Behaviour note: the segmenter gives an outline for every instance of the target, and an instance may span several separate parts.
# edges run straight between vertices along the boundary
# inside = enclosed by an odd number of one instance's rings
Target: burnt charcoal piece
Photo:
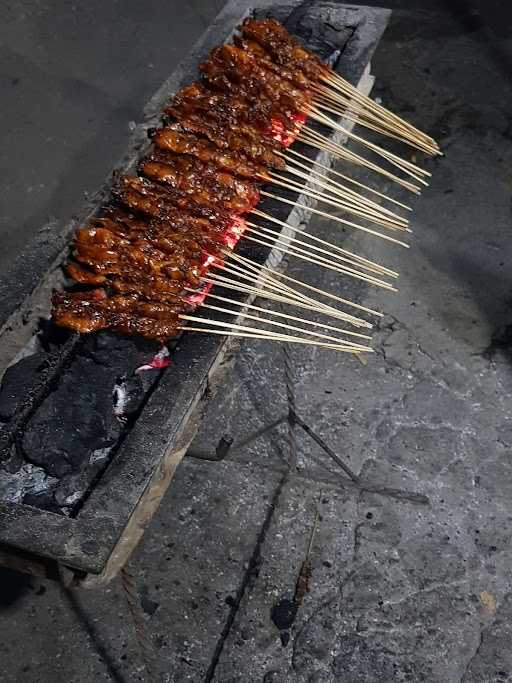
[[[61,511],[54,499],[53,492],[49,490],[38,493],[27,493],[23,498],[23,504],[29,505],[35,507],[55,513],[61,513]]]
[[[44,369],[48,356],[44,353],[36,353],[22,359],[14,365],[10,366],[4,374],[0,388],[0,420],[7,422],[14,414],[18,405],[24,400],[31,387],[35,384],[34,378]]]
[[[252,16],[256,19],[272,18],[278,21],[283,24],[285,24],[290,14],[295,7],[291,5],[277,5],[269,9],[263,9],[257,8],[253,11]]]
[[[288,31],[310,50],[332,66],[343,51],[356,30],[356,26],[347,26],[339,19],[334,16],[339,10],[339,5],[331,2],[313,2],[301,2],[301,6],[294,8],[288,5],[281,5],[268,9],[256,9],[253,14],[255,19],[273,18],[282,23]]]
[[[306,13],[300,21],[295,32],[296,36],[323,60],[332,63],[334,55],[339,56],[340,51],[344,49],[355,31],[356,27],[347,26],[329,16],[332,10],[332,3],[318,3],[311,11]]]
[[[66,475],[81,472],[88,467],[96,452],[111,448],[121,435],[123,424],[114,413],[113,392],[119,377],[126,373],[127,368],[135,369],[155,353],[157,346],[153,343],[119,337],[108,332],[86,338],[73,363],[63,374],[57,388],[50,394],[27,424],[22,438],[21,445],[26,459],[43,467],[48,474],[60,478]],[[73,496],[73,491],[67,489],[63,500]],[[134,411],[136,406],[132,395],[130,409]],[[139,403],[144,399],[144,391],[138,394]]]

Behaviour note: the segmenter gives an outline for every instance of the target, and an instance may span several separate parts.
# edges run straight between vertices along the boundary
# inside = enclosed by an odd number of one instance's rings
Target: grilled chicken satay
[[[293,83],[288,70],[284,68],[278,70],[271,66],[267,60],[256,58],[254,54],[235,45],[225,44],[215,50],[216,57],[240,74],[250,73],[255,78],[265,85],[266,90],[274,93],[278,92],[282,97],[289,98],[297,104],[307,105],[311,100],[311,93],[305,88],[297,88]]]
[[[173,124],[164,128],[158,129],[152,129],[147,132],[157,148],[181,154],[190,154],[203,161],[211,162],[226,171],[245,178],[258,179],[266,177],[266,167],[252,162],[240,153],[235,153],[229,150],[222,151],[214,144],[197,136],[186,133],[181,124]]]
[[[149,179],[163,184],[181,192],[203,198],[205,192],[207,193],[203,201],[207,201],[209,196],[214,196],[216,204],[228,207],[235,213],[241,213],[254,207],[258,203],[259,195],[255,186],[240,182],[230,182],[229,174],[223,173],[211,164],[207,166],[199,161],[199,169],[188,163],[188,169],[185,158],[181,164],[179,156],[162,153],[152,155],[141,162],[139,166],[139,172]]]
[[[200,82],[194,82],[177,93],[164,111],[172,115],[172,108],[186,106],[190,104],[194,105],[195,110],[200,111],[208,118],[215,109],[216,115],[222,116],[225,121],[229,121],[250,123],[261,130],[268,128],[271,118],[279,115],[269,100],[264,101],[244,98],[240,93],[233,95],[229,92],[213,91]]]
[[[214,115],[205,118],[203,111],[197,111],[191,103],[177,107],[169,107],[168,110],[178,121],[183,130],[189,133],[203,136],[222,150],[229,150],[242,153],[253,162],[272,168],[280,168],[284,162],[274,152],[281,146],[269,136],[263,134],[263,131],[243,122],[236,120],[234,116],[230,117],[225,117]]]
[[[202,249],[208,242],[217,245],[223,244],[222,237],[226,227],[223,223],[218,224],[205,218],[197,217],[178,207],[169,207],[167,212],[165,221],[138,216],[117,206],[107,208],[105,218],[92,220],[99,221],[101,226],[106,217],[111,219],[110,227],[111,231],[119,231],[123,234],[133,235],[140,234],[149,235],[155,239],[169,241],[173,244],[186,242],[193,239]]]
[[[52,299],[54,320],[60,325],[81,333],[87,333],[104,329],[108,329],[130,335],[139,335],[151,339],[165,341],[177,334],[181,322],[179,314],[189,309],[186,304],[169,304],[142,302],[134,295],[109,297],[103,289],[80,293],[70,293],[54,292]]]
[[[272,19],[257,20],[248,18],[243,23],[239,30],[244,38],[255,42],[262,46],[271,57],[273,62],[281,66],[292,67],[300,71],[311,81],[318,81],[328,73],[328,69],[319,58],[301,46],[286,30],[280,23]]]
[[[271,128],[272,120],[279,117],[279,112],[268,100],[265,102],[250,100],[238,93],[224,92],[217,93],[213,92],[200,83],[194,84],[178,92],[165,110],[166,113],[179,119],[191,113],[201,116],[206,120],[212,120],[219,124],[226,126],[244,126],[243,132],[249,130],[250,135],[258,135],[257,140],[261,141],[261,135]],[[272,146],[274,141],[265,137],[263,141],[267,144]]]
[[[174,213],[174,207],[182,208],[193,216],[214,221],[220,226],[224,225],[227,230],[232,223],[232,210],[228,203],[215,203],[214,197],[210,197],[208,191],[201,189],[189,194],[181,193],[172,188],[159,185],[146,179],[135,176],[124,176],[120,181],[117,187],[113,190],[113,194],[119,201],[130,209],[134,210],[166,222]]]
[[[305,91],[297,89],[290,82],[276,76],[270,71],[264,68],[250,55],[234,46],[226,45],[214,49],[207,60],[199,67],[204,76],[213,82],[216,87],[234,92],[238,88],[243,88],[245,94],[258,99],[264,97],[272,102],[282,115],[290,119],[295,114],[307,108],[311,99]]]
[[[166,113],[177,119],[185,130],[203,135],[223,150],[228,148],[234,151],[241,151],[252,160],[272,168],[283,168],[283,162],[276,154],[282,147],[282,143],[273,137],[273,127],[276,120],[284,130],[293,130],[293,122],[285,121],[269,107],[265,108],[265,115],[260,110],[256,119],[253,115],[253,107],[245,103],[240,105],[240,96],[226,93],[213,111],[205,112],[209,98],[204,96],[183,98],[166,108]]]
[[[193,174],[201,177],[208,181],[213,180],[222,187],[228,188],[250,204],[254,204],[259,200],[259,195],[257,187],[255,183],[244,180],[220,169],[214,164],[210,162],[204,162],[190,155],[180,155],[158,149],[152,152],[143,163],[147,161],[164,165],[172,169],[177,183],[189,183],[188,174]]]
[[[227,69],[225,65],[211,59],[207,59],[198,67],[210,87],[235,96],[240,95],[249,100],[262,102],[267,106],[271,106],[283,124],[289,123],[298,112],[299,106],[288,97],[283,99],[278,92],[272,92],[269,88],[265,88],[259,80],[251,77],[250,72],[241,72],[231,67]]]
[[[108,221],[108,226],[111,231],[126,237],[133,243],[140,239],[145,239],[162,252],[169,255],[182,255],[189,259],[201,259],[205,253],[219,254],[224,245],[224,238],[222,234],[211,229],[208,221],[200,221],[192,219],[186,222],[182,221],[183,230],[175,223],[169,223],[157,221],[140,221],[119,210],[115,210],[125,218],[119,217],[114,220],[105,218],[99,219],[103,222]],[[200,223],[199,229],[195,223]]]
[[[204,259],[201,254],[195,257],[181,253],[168,254],[156,248],[153,244],[146,240],[140,239],[133,243],[125,244],[119,243],[115,249],[107,250],[97,244],[98,229],[92,228],[82,228],[76,238],[74,256],[79,262],[87,265],[93,272],[105,275],[114,275],[120,277],[129,272],[136,273],[143,280],[147,277],[162,277],[175,281],[186,281],[193,285],[197,284],[201,275]]]
[[[284,168],[284,162],[276,153],[281,143],[272,138],[276,120],[286,132],[293,130],[296,114],[306,109],[310,101],[309,85],[321,75],[321,62],[300,47],[275,21],[246,21],[235,45],[224,45],[213,51],[201,68],[211,89],[197,82],[179,92],[167,110],[178,122],[149,134],[157,148],[140,163],[140,171],[146,178],[131,176],[121,178],[112,194],[121,205],[110,206],[103,217],[93,219],[76,233],[74,244],[75,261],[68,265],[67,272],[78,284],[91,287],[87,292],[55,293],[53,315],[57,323],[79,332],[90,332],[103,329],[165,341],[176,334],[181,325],[179,314],[194,309],[186,289],[191,284],[196,286],[209,266],[211,254],[219,261],[236,220],[234,216],[253,207],[259,196],[254,182],[269,179],[267,168]]]
[[[233,39],[236,46],[260,61],[265,67],[275,75],[287,80],[299,89],[307,91],[311,88],[312,82],[303,72],[292,64],[279,65],[272,61],[272,57],[262,45],[253,40],[237,35]]]

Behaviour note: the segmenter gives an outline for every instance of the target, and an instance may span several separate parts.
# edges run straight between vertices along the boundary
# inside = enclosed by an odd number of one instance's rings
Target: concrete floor
[[[221,464],[186,458],[134,558],[148,626],[158,652],[157,668],[167,682],[278,683],[492,683],[512,680],[512,604],[510,523],[512,519],[512,424],[509,408],[512,373],[510,362],[510,194],[512,178],[510,11],[497,1],[471,5],[455,0],[451,2],[395,2],[396,13],[374,60],[378,94],[384,102],[439,138],[447,156],[428,165],[434,174],[431,188],[415,203],[413,248],[406,252],[348,233],[342,237],[347,247],[401,270],[400,293],[391,295],[343,282],[343,293],[387,312],[376,333],[376,354],[366,364],[325,352],[295,349],[298,409],[335,449],[368,481],[422,492],[430,498],[427,506],[342,487],[336,466],[300,436],[299,468],[290,473],[285,466],[285,434],[279,429],[235,452]],[[0,588],[0,680],[10,683],[87,683],[144,680],[118,580],[105,591],[70,593],[48,584],[3,573]],[[279,350],[264,343],[242,343],[229,390],[211,406],[198,446],[211,443],[226,430],[239,439],[271,422],[285,409]],[[310,589],[288,630],[276,626],[293,591],[318,509],[320,514],[312,546]],[[334,274],[307,268],[307,276],[333,291],[340,285]],[[314,221],[315,231],[339,241],[341,232],[331,223]],[[100,177],[109,164],[90,152],[84,162],[94,164]],[[63,166],[82,166],[71,156]],[[153,64],[162,59],[155,42]],[[290,270],[299,274],[304,271],[294,262]],[[132,101],[127,83],[123,101]]]

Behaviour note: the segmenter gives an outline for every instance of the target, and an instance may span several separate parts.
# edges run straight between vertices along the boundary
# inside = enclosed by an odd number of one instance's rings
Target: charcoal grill
[[[89,586],[107,582],[124,566],[170,483],[197,430],[207,402],[226,379],[235,345],[227,338],[183,333],[172,349],[172,366],[136,375],[132,372],[158,351],[155,345],[104,333],[84,337],[56,332],[47,322],[42,327],[43,348],[37,346],[34,335],[48,314],[49,293],[61,280],[60,264],[65,260],[67,246],[76,227],[99,209],[109,192],[109,181],[85,207],[78,217],[65,226],[45,225],[34,243],[25,252],[21,261],[0,282],[0,361],[5,371],[0,407],[0,565],[50,577],[61,576],[63,570],[78,584]],[[347,6],[334,2],[290,0],[285,6],[261,0],[256,5],[246,0],[231,0],[192,50],[146,106],[144,121],[134,129],[127,153],[117,168],[130,172],[147,146],[147,129],[157,125],[163,105],[176,90],[196,77],[198,63],[214,46],[226,40],[246,15],[253,13],[275,16],[305,43],[366,94],[371,90],[370,60],[389,19],[389,10]],[[278,265],[282,254],[267,247],[239,246],[259,264]],[[309,214],[299,208],[272,207],[272,214],[295,227],[308,222]],[[115,385],[130,396],[120,421],[112,410],[112,395]],[[25,483],[39,478],[39,483],[29,491]],[[304,147],[303,153],[317,159],[315,151]],[[310,206],[314,203],[301,196],[300,201]]]

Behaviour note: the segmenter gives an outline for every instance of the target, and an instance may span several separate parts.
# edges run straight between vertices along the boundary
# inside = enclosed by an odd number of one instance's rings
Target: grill
[[[143,525],[150,519],[197,430],[207,401],[226,380],[233,343],[228,338],[184,333],[171,350],[172,364],[167,368],[138,373],[134,372],[158,352],[158,345],[105,332],[85,337],[60,331],[47,321],[50,291],[62,281],[60,269],[72,232],[88,217],[94,215],[109,194],[109,183],[83,209],[81,215],[62,230],[51,224],[44,227],[36,241],[0,285],[1,361],[5,369],[0,397],[0,564],[55,577],[58,566],[68,568],[85,585],[109,580],[126,561],[143,532]],[[232,0],[146,107],[144,122],[135,129],[127,153],[119,165],[119,171],[131,172],[148,145],[147,130],[157,125],[162,107],[174,92],[195,77],[198,64],[214,46],[228,39],[237,24],[247,15],[272,16],[284,23],[285,27],[366,94],[372,85],[368,62],[389,19],[388,10],[349,7],[333,2],[291,2],[283,6],[261,1],[257,6]],[[297,206],[278,205],[268,209],[263,201],[260,208],[295,227],[308,223],[309,213]],[[278,266],[283,253],[251,243],[239,245],[238,251],[262,265]],[[304,146],[301,153],[329,164],[327,156]],[[289,192],[285,196],[311,206],[311,200]]]

